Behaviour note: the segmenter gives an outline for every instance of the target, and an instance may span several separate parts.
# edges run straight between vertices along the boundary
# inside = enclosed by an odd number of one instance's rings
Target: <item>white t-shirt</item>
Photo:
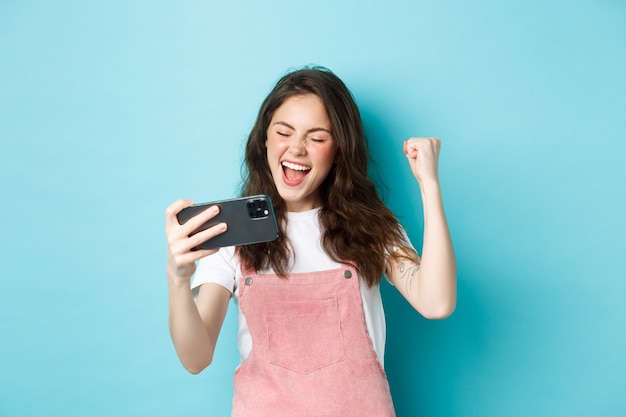
[[[295,256],[290,272],[299,273],[338,269],[341,265],[333,261],[324,251],[321,245],[321,234],[318,217],[319,207],[305,212],[287,212],[287,232],[294,250]],[[207,283],[215,283],[221,285],[230,291],[233,295],[235,303],[239,305],[238,283],[242,274],[239,262],[234,247],[224,247],[214,254],[202,259],[198,263],[197,269],[192,281],[192,287],[196,292],[200,285]],[[363,308],[367,329],[380,363],[384,365],[384,353],[386,333],[385,319],[379,284],[369,288],[365,281],[359,276],[360,289]],[[250,354],[252,347],[252,340],[246,320],[240,308],[238,308],[238,320],[239,324],[238,343],[241,362]],[[264,273],[273,273],[271,270]]]

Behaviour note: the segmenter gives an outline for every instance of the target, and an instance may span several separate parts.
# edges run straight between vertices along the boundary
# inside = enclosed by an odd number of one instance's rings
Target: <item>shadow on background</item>
[[[485,352],[488,334],[492,337],[485,311],[487,300],[480,299],[486,295],[478,292],[473,274],[485,274],[482,267],[465,265],[464,257],[457,254],[458,270],[458,304],[455,313],[447,319],[435,321],[425,319],[411,307],[398,291],[387,282],[381,284],[387,324],[387,336],[385,366],[398,416],[421,416],[458,415],[457,391],[460,370],[467,372]],[[412,111],[408,103],[385,104],[382,91],[378,98],[375,92],[359,101],[373,162],[371,170],[384,201],[400,220],[417,250],[421,252],[423,229],[423,212],[419,186],[411,173],[402,150],[402,142],[412,136],[421,134],[420,121],[412,119]],[[394,114],[385,109],[396,109]],[[406,109],[398,113],[397,108]],[[444,191],[444,204],[447,199]],[[450,170],[450,166],[441,168]]]
[[[459,283],[459,305],[452,316],[442,321],[433,321],[422,318],[391,285],[383,285],[382,290],[388,326],[385,362],[385,366],[398,416],[417,416],[462,415],[455,412],[459,374],[465,372],[475,364],[479,363],[487,348],[487,335],[491,333],[484,306],[485,300],[481,300],[471,284],[472,280],[471,276],[464,275]]]

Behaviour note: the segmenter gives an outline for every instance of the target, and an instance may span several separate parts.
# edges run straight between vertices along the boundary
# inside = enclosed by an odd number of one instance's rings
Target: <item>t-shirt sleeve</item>
[[[192,291],[196,294],[202,284],[209,283],[215,283],[221,285],[232,293],[234,292],[235,288],[237,273],[239,269],[238,262],[234,247],[226,247],[220,249],[215,253],[199,260],[197,266],[196,271],[192,279],[191,284]]]

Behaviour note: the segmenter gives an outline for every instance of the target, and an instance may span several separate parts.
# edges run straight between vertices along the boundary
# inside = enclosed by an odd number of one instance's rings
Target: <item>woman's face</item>
[[[275,111],[268,127],[266,144],[268,163],[277,189],[286,204],[287,211],[297,212],[311,209],[322,205],[318,189],[332,168],[337,150],[337,145],[331,131],[331,127],[325,107],[319,97],[313,94],[291,96]]]

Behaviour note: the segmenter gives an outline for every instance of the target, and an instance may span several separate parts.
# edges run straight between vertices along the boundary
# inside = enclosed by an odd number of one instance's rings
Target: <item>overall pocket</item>
[[[339,313],[336,298],[331,299],[289,302],[277,302],[265,304],[264,309],[266,324],[268,331],[270,358],[271,364],[304,374],[309,374],[322,368],[344,360],[344,352]]]

